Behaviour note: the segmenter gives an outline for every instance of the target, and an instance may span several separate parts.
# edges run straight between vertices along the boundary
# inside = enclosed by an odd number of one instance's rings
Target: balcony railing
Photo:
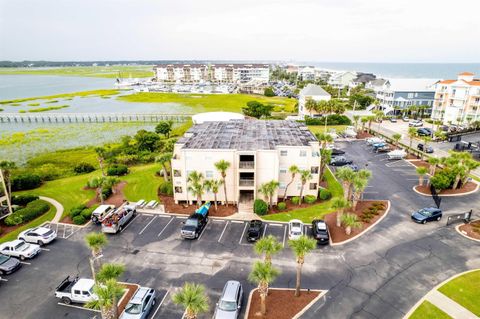
[[[239,164],[239,168],[242,169],[254,169],[255,165],[255,162],[253,161],[240,161]]]
[[[252,179],[240,179],[239,182],[239,186],[254,186],[254,180]]]

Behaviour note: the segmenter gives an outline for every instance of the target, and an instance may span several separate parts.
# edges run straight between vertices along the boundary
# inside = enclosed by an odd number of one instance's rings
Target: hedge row
[[[13,226],[28,222],[45,213],[49,210],[49,205],[45,202],[41,200],[35,200],[29,203],[28,203],[26,207],[18,210],[12,214],[7,217],[4,222],[8,226]]]
[[[12,191],[16,191],[33,189],[38,187],[41,186],[41,179],[39,175],[35,174],[27,173],[23,173],[12,178]]]
[[[347,116],[343,115],[332,114],[327,116],[327,125],[351,125],[352,123],[351,121]],[[325,117],[318,117],[314,118],[310,117],[305,117],[305,124],[308,125],[325,125]]]
[[[24,206],[31,202],[39,199],[39,196],[26,194],[27,195],[17,195],[12,197],[11,202],[14,205]]]

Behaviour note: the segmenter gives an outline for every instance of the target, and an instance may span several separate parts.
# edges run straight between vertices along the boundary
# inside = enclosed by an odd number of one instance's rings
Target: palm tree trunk
[[[99,197],[102,205],[104,204],[103,189],[103,187],[99,187],[98,189],[99,193]]]
[[[345,229],[346,235],[350,235],[351,233],[351,226],[347,226]]]
[[[283,201],[285,202],[287,198],[287,191],[289,187],[291,184],[292,182],[293,184],[293,179],[291,179],[291,181],[286,185],[284,193]]]
[[[456,175],[454,183],[452,188],[455,190],[456,188],[457,190],[461,177],[460,179],[460,175]]]
[[[302,202],[303,196],[303,191],[304,185],[302,182],[302,185],[299,198],[299,203],[298,205],[300,206]]]
[[[269,202],[270,210],[274,209],[273,208],[273,194],[269,194]]]
[[[202,204],[202,200],[200,195],[197,195],[197,205],[199,208]]]
[[[103,176],[105,177],[106,175],[104,171],[103,160],[104,159],[100,157],[99,160],[98,158],[100,168],[102,173],[102,177]]]
[[[164,178],[165,181],[169,182],[170,180],[169,181],[169,176],[168,176],[166,167],[164,163],[162,163],[163,172]]]
[[[302,265],[299,261],[297,264],[296,275],[296,284],[295,297],[299,297],[300,295],[301,281],[301,277]]]
[[[92,276],[93,280],[96,281],[96,276],[95,269],[94,260],[93,258],[95,257],[91,256],[93,257],[89,258],[90,268],[91,268]],[[93,251],[92,254],[93,255]]]
[[[222,176],[223,178],[224,193],[225,197],[225,203],[226,207],[228,207],[227,192],[225,177],[227,176]]]
[[[260,284],[258,288],[261,302],[261,313],[264,317],[266,315],[267,311],[266,303],[266,299],[268,292],[268,284]]]
[[[218,210],[217,203],[217,193],[214,193],[214,200],[215,210],[217,211]]]
[[[197,315],[189,308],[186,309],[185,318],[188,319],[197,319]]]
[[[423,176],[419,176],[419,186],[423,186]]]

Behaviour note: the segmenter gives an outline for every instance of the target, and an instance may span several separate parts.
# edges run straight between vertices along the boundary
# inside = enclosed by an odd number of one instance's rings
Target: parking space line
[[[21,264],[30,265],[32,264],[30,262],[20,261]]]
[[[265,224],[264,231],[263,232],[263,236],[261,237],[265,237],[266,231],[269,224]]]
[[[198,236],[198,241],[200,240],[203,235],[207,230],[208,227],[212,224],[211,221],[212,220],[208,220],[206,225],[203,229],[199,237]]]
[[[242,234],[239,240],[239,244],[241,244],[242,239],[244,235],[248,225],[249,224],[245,222],[245,226],[243,230]]]
[[[128,223],[120,232],[121,233],[127,229],[139,215],[135,215]]]
[[[139,233],[140,236],[146,229],[156,218],[156,216],[154,216],[150,221]]]
[[[285,246],[285,242],[287,231],[287,227],[284,227],[284,232],[283,243],[282,244],[284,248]]]
[[[39,248],[43,251],[50,251],[50,249],[46,248]]]
[[[152,217],[153,215],[152,214],[140,213],[142,216],[148,217]]]
[[[8,279],[0,278],[0,281],[8,282]]]
[[[61,305],[67,307],[75,308],[77,309],[86,310],[88,311],[100,313],[101,311],[99,310],[88,308],[83,307],[74,305],[68,305],[64,303],[60,302],[56,303],[59,305]]]
[[[170,218],[173,216],[168,215],[164,215],[158,214],[155,216],[166,218]]]
[[[277,224],[271,223],[268,225],[278,227],[282,227],[285,225],[281,224]]]
[[[162,236],[161,235],[169,225],[175,218],[176,217],[171,217],[170,221],[168,222],[157,236],[158,237]]]
[[[217,242],[220,242],[229,224],[228,220],[225,224],[225,226]]]
[[[245,221],[231,220],[232,224],[233,223],[243,224],[244,222]]]
[[[168,294],[169,294],[169,290],[167,290],[167,291],[159,304],[157,308],[151,317],[152,319],[155,318],[156,315],[161,307],[161,306],[165,300]]]

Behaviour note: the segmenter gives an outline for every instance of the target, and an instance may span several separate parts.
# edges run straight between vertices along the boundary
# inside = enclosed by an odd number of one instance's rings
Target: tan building
[[[432,118],[436,120],[440,120],[445,124],[451,123],[456,124],[464,124],[466,123],[480,120],[480,79],[475,79],[473,73],[466,72],[459,74],[456,80],[446,80],[438,82],[435,89],[435,98],[432,113]]]
[[[280,186],[274,196],[274,204],[283,196],[287,184],[291,178],[289,167],[296,164],[300,169],[312,171],[312,179],[306,183],[303,194],[317,196],[319,187],[319,142],[311,132],[303,125],[294,121],[280,121],[233,120],[224,122],[206,122],[194,126],[175,144],[172,165],[172,171],[175,203],[194,202],[196,197],[187,191],[189,174],[193,171],[201,172],[206,179],[221,179],[220,175],[213,164],[224,159],[231,164],[226,176],[227,198],[229,202],[244,204],[248,207],[254,199],[258,197],[263,199],[263,195],[257,192],[261,184],[274,180],[279,182]],[[301,184],[300,180],[297,176],[295,181],[289,186],[287,196],[300,196]],[[215,196],[211,193],[205,193],[203,200],[213,201]],[[221,189],[217,197],[220,202],[225,200],[223,189]]]

